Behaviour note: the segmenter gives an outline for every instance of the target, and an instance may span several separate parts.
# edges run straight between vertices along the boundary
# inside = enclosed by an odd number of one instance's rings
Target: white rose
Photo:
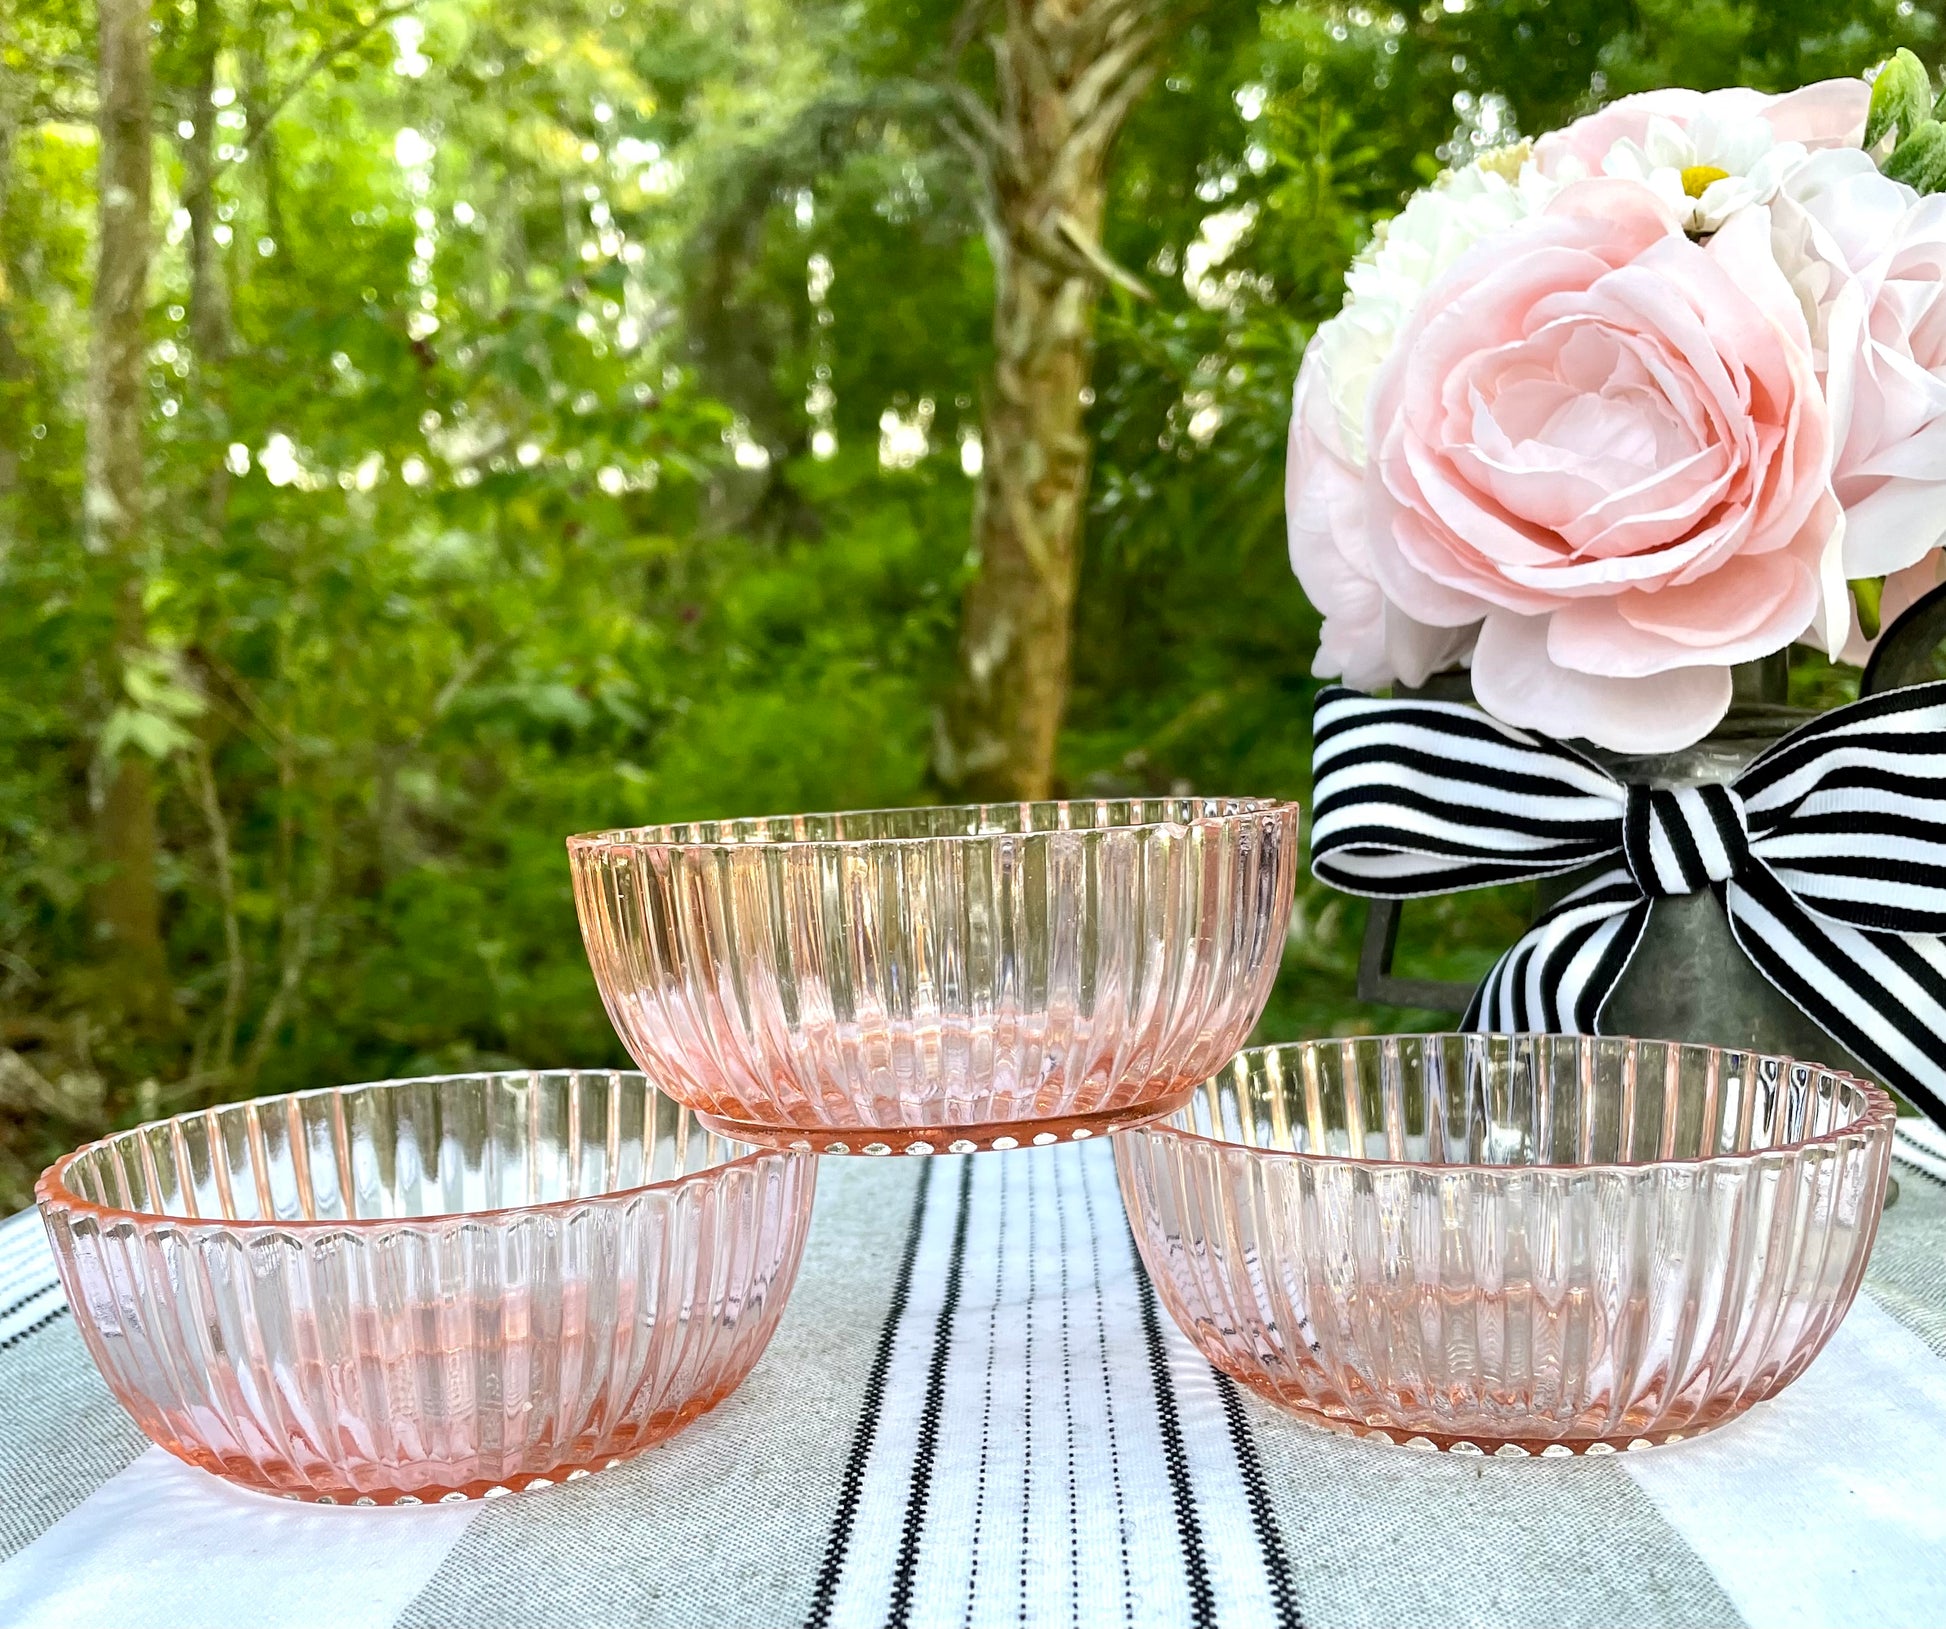
[[[1518,148],[1466,166],[1413,195],[1401,212],[1382,224],[1346,273],[1347,295],[1339,314],[1318,328],[1311,348],[1321,348],[1330,399],[1337,412],[1346,453],[1356,463],[1364,461],[1365,408],[1371,380],[1390,354],[1398,332],[1418,306],[1426,291],[1480,240],[1542,210],[1561,188],[1559,183],[1542,175]]]

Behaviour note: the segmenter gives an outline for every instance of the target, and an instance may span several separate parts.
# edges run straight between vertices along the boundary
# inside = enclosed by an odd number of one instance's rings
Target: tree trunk
[[[22,423],[17,397],[25,372],[14,335],[11,244],[14,239],[10,214],[13,177],[13,148],[19,115],[14,76],[0,63],[0,536],[11,523],[8,506],[17,483]]]
[[[197,363],[196,386],[213,446],[220,447],[230,439],[226,365],[234,349],[228,274],[222,249],[215,239],[217,221],[216,111],[212,105],[217,60],[223,45],[223,21],[220,0],[197,0],[189,44],[188,92],[192,113],[190,134],[180,140],[184,179],[182,203],[188,215],[189,313],[190,346]],[[233,478],[227,462],[220,455],[207,458],[205,493],[208,527],[212,539],[220,540],[225,525]]]
[[[1095,305],[1105,279],[1135,285],[1100,249],[1109,151],[1130,108],[1150,83],[1166,16],[1179,8],[1153,0],[1008,0],[1004,34],[993,41],[999,107],[990,115],[966,98],[988,186],[987,234],[996,274],[993,367],[984,391],[983,462],[973,528],[978,567],[964,601],[955,682],[940,719],[934,769],[942,786],[963,799],[1045,799],[1053,790],[1057,738],[1068,695],[1073,613],[1090,468],[1084,401],[1092,378]]]
[[[241,99],[247,122],[247,142],[262,185],[266,232],[281,253],[289,254],[284,218],[280,160],[273,120],[275,109],[271,96],[269,64],[271,49],[269,31],[282,8],[257,0],[251,7],[247,25],[239,35],[241,66]]]
[[[181,142],[184,173],[183,206],[189,215],[190,333],[198,360],[206,367],[220,366],[232,350],[229,293],[220,247],[215,242],[216,209],[215,112],[211,102],[217,60],[222,44],[222,21],[219,0],[197,0],[190,45],[191,134]]]
[[[108,665],[111,690],[120,699],[126,667],[147,646],[143,593],[145,534],[143,418],[145,398],[145,309],[151,245],[151,81],[149,0],[99,0],[99,235],[87,404],[87,452],[84,491],[84,537],[106,566],[113,586],[115,625]],[[107,874],[96,892],[96,919],[122,995],[133,1012],[152,1017],[167,1012],[168,994],[156,876],[156,797],[153,765],[137,746],[124,745],[105,762],[98,832]]]

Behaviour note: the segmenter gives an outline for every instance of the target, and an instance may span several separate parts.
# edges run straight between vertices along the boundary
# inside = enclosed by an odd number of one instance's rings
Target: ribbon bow
[[[1626,785],[1583,754],[1460,705],[1422,700],[1380,700],[1335,686],[1319,695],[1315,713],[1313,871],[1324,882],[1362,896],[1411,898],[1557,874],[1614,861],[1541,916],[1485,977],[1464,1020],[1468,1029],[1591,1033],[1639,943],[1654,899],[1711,889],[1720,896],[1738,945],[1774,986],[1874,1071],[1946,1124],[1946,749],[1946,681],[1897,690],[1826,713],[1777,742],[1727,784],[1661,789]]]

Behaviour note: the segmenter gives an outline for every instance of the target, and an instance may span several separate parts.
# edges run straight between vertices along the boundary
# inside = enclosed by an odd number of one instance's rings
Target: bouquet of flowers
[[[1469,664],[1476,700],[1503,721],[1632,753],[1677,750],[1710,732],[1731,701],[1731,667],[1809,639],[1835,658],[1862,661],[1877,626],[1939,581],[1946,533],[1946,137],[1923,65],[1903,51],[1872,80],[1829,80],[1786,95],[1672,90],[1628,97],[1555,133],[1485,154],[1415,195],[1353,264],[1343,309],[1313,337],[1296,382],[1287,493],[1292,563],[1325,622],[1316,671],[1366,689]]]

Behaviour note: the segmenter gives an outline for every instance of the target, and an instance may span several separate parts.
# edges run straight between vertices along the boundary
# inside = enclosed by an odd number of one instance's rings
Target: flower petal
[[[1495,613],[1484,622],[1474,654],[1473,683],[1476,699],[1499,719],[1562,739],[1585,738],[1611,750],[1630,752],[1674,751],[1699,739],[1724,718],[1732,694],[1728,666],[1691,666],[1644,678],[1618,678],[1596,675],[1562,665],[1551,652],[1547,618]]]

